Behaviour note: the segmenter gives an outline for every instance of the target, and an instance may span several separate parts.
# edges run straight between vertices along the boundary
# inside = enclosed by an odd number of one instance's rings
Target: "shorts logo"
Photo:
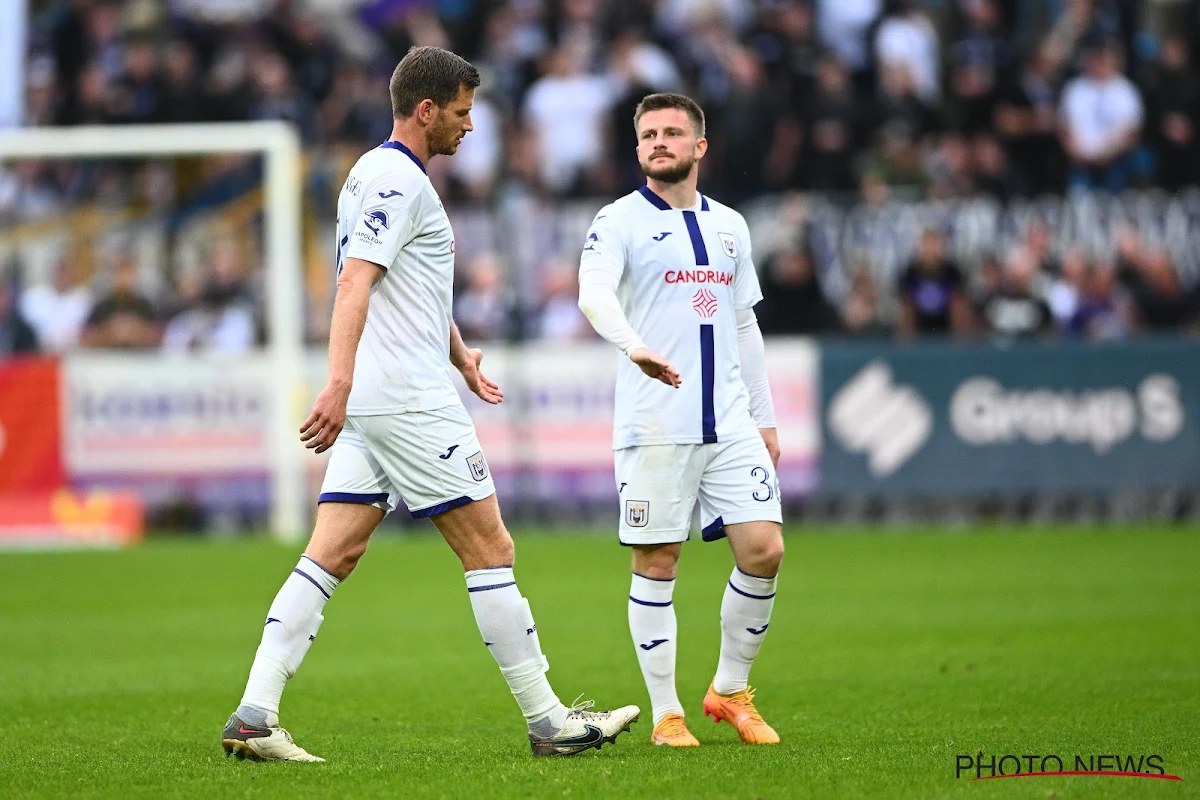
[[[736,240],[733,234],[725,233],[717,233],[721,242],[724,253],[731,258],[737,258]]]
[[[648,523],[648,509],[649,505],[648,501],[627,500],[625,506],[625,517],[627,525],[631,527],[645,527]]]
[[[479,482],[485,480],[488,476],[488,467],[485,459],[481,451],[473,455],[467,457],[466,461],[469,467],[473,480]]]

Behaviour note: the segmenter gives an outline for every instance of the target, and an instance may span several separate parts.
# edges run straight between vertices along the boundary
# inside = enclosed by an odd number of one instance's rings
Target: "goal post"
[[[291,124],[275,121],[250,122],[0,129],[0,163],[10,159],[138,158],[230,154],[259,154],[264,158],[267,346],[272,390],[268,433],[271,480],[270,528],[274,536],[290,540],[304,536],[307,523],[307,505],[304,499],[304,464],[297,437],[300,410],[298,400],[304,388],[305,368],[302,313],[301,176],[301,150],[298,136]]]

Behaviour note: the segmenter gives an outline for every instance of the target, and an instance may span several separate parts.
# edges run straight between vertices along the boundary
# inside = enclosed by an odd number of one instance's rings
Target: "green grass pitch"
[[[700,748],[673,752],[651,746],[649,710],[626,624],[628,553],[609,536],[558,536],[517,531],[517,577],[534,610],[556,690],[566,702],[583,692],[603,706],[638,702],[646,716],[610,748],[569,759],[532,759],[522,719],[474,625],[457,560],[431,535],[379,540],[327,608],[320,636],[283,700],[283,721],[304,747],[329,759],[327,764],[257,764],[224,759],[218,733],[241,692],[269,602],[300,551],[266,542],[154,542],[126,552],[0,554],[0,797],[418,797],[479,798],[1200,797],[1200,530],[1140,528],[1102,530],[999,530],[951,533],[791,532],[771,629],[752,677],[760,708],[784,740],[775,748],[742,746],[729,726],[702,718],[700,705],[718,655],[718,607],[731,562],[725,544],[685,546],[676,596],[680,632],[678,686]],[[1112,777],[1024,778],[976,782],[954,778],[956,754],[1159,754],[1176,781]]]

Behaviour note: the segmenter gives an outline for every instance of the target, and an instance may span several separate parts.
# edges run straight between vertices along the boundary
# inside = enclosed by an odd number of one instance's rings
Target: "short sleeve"
[[[359,217],[355,222],[346,253],[346,257],[361,259],[381,266],[386,269],[391,267],[400,251],[412,238],[420,211],[423,186],[413,181],[405,181],[403,174],[388,172],[368,181],[363,188],[364,195]]]
[[[592,269],[600,269],[619,278],[623,274],[629,253],[628,244],[621,233],[613,214],[613,206],[606,206],[597,214],[588,230],[581,253],[580,264],[580,272]]]
[[[735,309],[740,310],[752,308],[764,299],[752,255],[752,246],[748,228],[743,218],[739,215],[737,251],[733,291]]]

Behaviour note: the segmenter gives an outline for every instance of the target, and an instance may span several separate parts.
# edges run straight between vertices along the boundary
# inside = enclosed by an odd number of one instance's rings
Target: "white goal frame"
[[[264,189],[268,355],[272,373],[272,403],[268,435],[271,465],[271,532],[278,538],[292,540],[304,536],[307,525],[307,505],[304,500],[304,461],[297,440],[305,373],[302,313],[301,167],[299,138],[291,124],[275,121],[252,122],[0,129],[0,161],[13,158],[59,159],[76,158],[135,158],[247,153],[262,154],[265,164]]]

